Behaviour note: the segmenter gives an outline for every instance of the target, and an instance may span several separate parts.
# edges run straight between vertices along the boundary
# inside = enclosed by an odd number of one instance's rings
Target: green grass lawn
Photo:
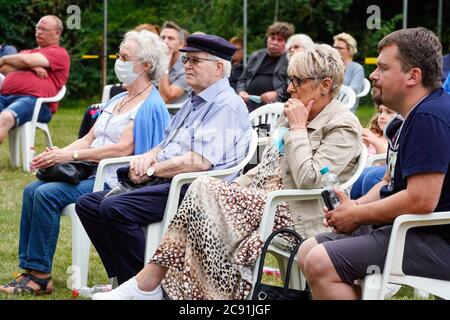
[[[8,141],[0,146],[0,280],[0,285],[9,282],[20,269],[17,267],[18,263],[17,254],[18,250],[19,226],[22,198],[22,191],[25,185],[35,180],[35,176],[16,168],[12,168],[9,163],[9,150]],[[67,287],[66,283],[70,275],[67,271],[71,263],[71,225],[68,217],[62,217],[61,222],[61,228],[56,253],[54,259],[52,275],[56,290],[52,295],[37,298],[32,296],[20,296],[12,297],[0,293],[0,300],[5,299],[81,299],[72,297],[72,292]],[[79,126],[85,109],[88,104],[88,101],[64,101],[49,125],[54,145],[62,147],[73,141],[77,138]],[[89,280],[90,285],[108,282],[105,271],[95,250],[91,250]],[[358,107],[357,114],[364,126],[373,114],[374,108],[370,105]],[[36,142],[36,152],[41,152],[44,148],[44,138],[42,132],[39,131]],[[271,283],[280,283],[279,277],[274,276],[264,278]],[[269,256],[265,265],[276,266],[275,258]]]

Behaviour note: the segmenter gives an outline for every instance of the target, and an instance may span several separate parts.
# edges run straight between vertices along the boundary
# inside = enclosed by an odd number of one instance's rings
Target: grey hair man
[[[167,21],[163,24],[160,37],[167,46],[169,51],[168,55],[169,59],[169,67],[164,72],[160,80],[158,88],[162,97],[166,103],[181,103],[186,99],[189,88],[185,78],[185,74],[183,66],[181,62],[181,53],[179,50],[185,45],[185,31],[173,21]]]

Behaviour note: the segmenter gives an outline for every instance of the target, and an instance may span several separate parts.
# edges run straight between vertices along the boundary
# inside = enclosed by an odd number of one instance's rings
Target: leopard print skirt
[[[162,284],[170,299],[204,300],[209,299],[245,299],[252,289],[252,270],[263,244],[259,236],[258,230],[268,192],[281,188],[281,178],[277,171],[281,157],[273,153],[271,159],[278,159],[270,164],[262,162],[259,176],[255,176],[254,183],[249,187],[242,187],[236,184],[209,177],[202,177],[193,182],[189,188],[184,199],[150,262],[166,267],[168,270]],[[292,222],[287,203],[283,203],[278,206],[275,220],[274,229],[291,226]]]

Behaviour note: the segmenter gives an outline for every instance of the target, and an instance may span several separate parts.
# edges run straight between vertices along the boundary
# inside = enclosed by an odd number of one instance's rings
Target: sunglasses
[[[211,61],[218,62],[218,60],[214,59],[203,58],[192,56],[194,57],[182,56],[182,63],[185,64],[190,61],[192,65],[198,65],[202,60],[205,61]]]

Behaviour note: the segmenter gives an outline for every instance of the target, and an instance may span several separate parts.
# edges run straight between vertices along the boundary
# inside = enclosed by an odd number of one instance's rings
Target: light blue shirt
[[[247,108],[244,102],[230,86],[227,78],[222,78],[198,94],[191,92],[187,100],[171,121],[165,132],[163,142],[158,145],[163,149],[157,156],[157,161],[164,161],[176,156],[180,156],[191,151],[200,155],[212,164],[211,170],[225,169],[233,166],[240,162],[246,155],[251,134],[251,126]]]
[[[344,74],[344,79],[343,84],[350,87],[354,90],[356,94],[360,93],[364,87],[364,69],[360,64],[355,62],[351,62],[347,67]],[[354,114],[359,104],[359,98],[356,99],[355,103],[351,110]]]

